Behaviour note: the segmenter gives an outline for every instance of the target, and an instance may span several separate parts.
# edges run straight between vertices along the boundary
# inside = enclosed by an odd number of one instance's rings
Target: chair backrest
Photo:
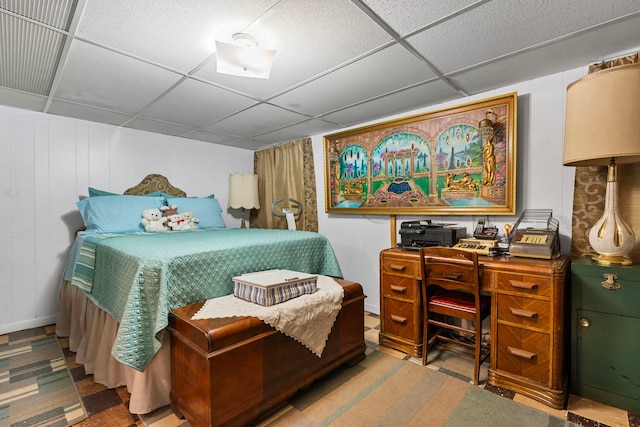
[[[423,247],[421,250],[421,256],[423,276],[423,286],[427,287],[429,286],[436,285],[448,290],[460,290],[479,295],[480,291],[480,284],[478,262],[478,257],[477,253],[462,250],[448,247]]]

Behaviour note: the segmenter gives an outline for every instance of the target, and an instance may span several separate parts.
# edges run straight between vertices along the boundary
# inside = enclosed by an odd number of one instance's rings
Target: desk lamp
[[[246,228],[245,217],[245,209],[260,209],[258,194],[258,175],[250,174],[244,174],[236,173],[229,176],[229,200],[228,207],[234,209],[242,209],[242,213],[241,228]]]
[[[617,168],[619,164],[640,162],[640,64],[629,64],[601,70],[587,75],[568,86],[567,91],[563,165],[568,166],[589,166],[608,165],[605,203],[603,216],[594,224],[589,233],[589,244],[598,255],[593,257],[594,262],[604,265],[628,265],[633,264],[628,255],[634,249],[635,237],[633,230],[622,218],[619,211],[618,200]]]

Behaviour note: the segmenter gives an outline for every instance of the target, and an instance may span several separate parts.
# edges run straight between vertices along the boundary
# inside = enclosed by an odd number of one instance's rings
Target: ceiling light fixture
[[[216,49],[217,73],[246,77],[268,79],[276,52],[276,50],[260,48],[258,41],[254,36],[244,33],[238,33],[233,35],[231,43],[222,42],[216,40]]]

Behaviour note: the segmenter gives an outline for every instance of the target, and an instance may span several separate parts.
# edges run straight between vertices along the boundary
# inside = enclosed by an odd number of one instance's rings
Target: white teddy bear
[[[188,223],[189,225],[189,229],[197,229],[198,227],[199,219],[195,217],[193,217],[192,212],[187,211],[182,213],[184,221]]]
[[[169,215],[167,224],[172,231],[176,231],[189,230],[191,229],[191,225],[190,221],[185,220],[184,213],[174,213],[176,214]]]
[[[147,209],[143,211],[142,217],[142,223],[146,231],[165,231],[169,229],[165,224],[168,218],[163,217],[163,213],[159,209],[153,208],[155,209]]]

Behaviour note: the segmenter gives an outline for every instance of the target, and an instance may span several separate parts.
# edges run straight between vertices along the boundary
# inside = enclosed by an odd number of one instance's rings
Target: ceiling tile
[[[47,1],[41,0],[32,0],[12,1],[2,0],[0,3],[0,8],[13,12],[17,14],[58,29],[67,30],[70,22],[70,17],[74,10],[76,0],[51,0]]]
[[[4,88],[0,86],[0,104],[17,108],[39,111],[42,111],[46,104],[47,98],[43,96]]]
[[[254,139],[267,144],[273,144],[284,141],[290,141],[323,133],[333,132],[340,128],[338,125],[317,119],[313,119],[302,122],[271,132],[270,132],[254,137]]]
[[[594,31],[580,38],[570,38],[557,43],[548,45],[515,55],[458,73],[454,74],[448,77],[463,89],[471,93],[476,93],[505,86],[526,80],[537,78],[596,62],[610,54],[611,58],[619,56],[632,51],[637,51],[640,46],[640,15],[632,19],[625,20],[608,28]],[[611,51],[612,46],[610,37],[614,37],[616,41],[615,46],[620,50],[618,55],[614,55]]]
[[[456,99],[462,96],[446,84],[441,81],[429,82],[370,101],[323,116],[323,119],[333,122],[339,123],[346,127],[356,125],[371,120],[381,119],[392,114],[397,114],[440,102]]]
[[[187,79],[153,104],[141,112],[139,116],[170,122],[181,123],[187,126],[198,128],[202,127],[256,103],[254,100],[211,85],[192,79]]]
[[[53,100],[48,111],[49,113],[91,121],[115,125],[120,126],[132,118],[132,116],[123,114],[117,112],[96,108],[89,106],[76,104],[58,100]]]
[[[362,0],[362,2],[372,10],[377,15],[384,18],[385,22],[396,32],[401,36],[404,36],[427,26],[473,4],[477,4],[478,0],[449,0],[445,1],[437,0],[413,0],[409,1],[387,0]]]
[[[315,116],[335,110],[345,106],[351,105],[434,78],[435,74],[422,62],[399,45],[394,45],[302,86],[272,100],[276,104]]]
[[[81,37],[179,70],[186,73],[190,71],[208,57],[215,52],[215,38],[221,36],[230,37],[232,33],[243,29],[275,4],[278,0],[254,0],[250,1],[216,0],[205,1],[199,0],[101,0],[89,2],[86,7],[77,34]]]
[[[133,114],[138,112],[179,80],[180,75],[114,52],[108,51],[86,43],[74,41],[71,46],[64,72],[61,78],[55,94],[55,98]]]
[[[409,38],[408,41],[440,70],[446,74],[476,64],[499,57],[569,35],[581,29],[590,27],[618,16],[637,11],[640,5],[636,0],[609,2],[591,2],[587,8],[583,0],[566,0],[559,2],[555,0],[547,0],[535,2],[528,1],[494,0],[463,14],[456,19],[445,22]]]
[[[254,94],[265,99],[367,52],[391,40],[390,36],[365,15],[351,1],[337,0],[310,1],[282,0],[258,21],[245,29],[237,28],[258,37],[262,34],[267,43],[261,43],[261,47],[277,49],[269,80],[244,78],[215,73],[215,60],[195,74],[200,77],[240,91]]]
[[[264,143],[253,140],[241,140],[230,145],[239,148],[240,148],[254,151],[266,148],[265,144]],[[282,142],[287,142],[285,141],[279,141]]]
[[[63,34],[14,17],[6,14],[0,14],[0,82],[0,86],[10,87],[15,89],[42,95],[48,95],[65,38]]]
[[[220,134],[213,132],[208,132],[201,130],[197,130],[195,131],[189,132],[182,135],[186,138],[200,140],[217,144],[233,146],[242,140],[239,138]]]
[[[296,113],[288,111],[278,107],[266,104],[261,104],[257,106],[252,107],[233,116],[205,128],[204,131],[211,131],[226,134],[243,138],[249,138],[255,135],[271,131],[274,129],[285,126],[307,119],[308,118]]]
[[[170,135],[178,136],[193,130],[193,128],[176,124],[136,117],[124,124],[124,127]]]

